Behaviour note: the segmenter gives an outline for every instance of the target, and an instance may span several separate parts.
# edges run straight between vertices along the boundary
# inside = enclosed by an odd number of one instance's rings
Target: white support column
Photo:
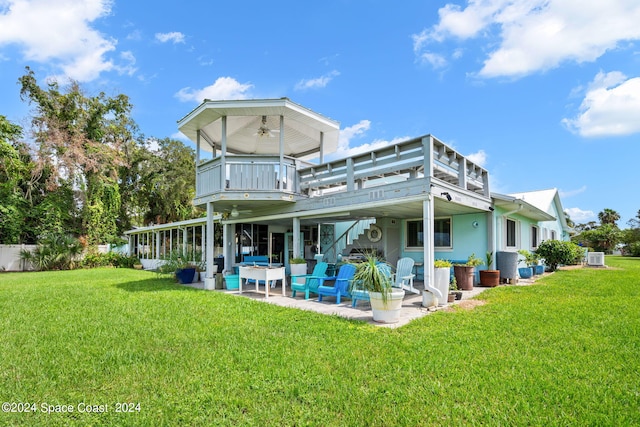
[[[279,150],[279,179],[278,188],[281,192],[284,188],[284,177],[285,173],[284,156],[284,117],[282,114],[280,117],[280,127]]]
[[[293,220],[293,258],[297,258],[305,256],[304,254],[300,254],[300,220],[298,217],[294,217]]]
[[[196,166],[200,163],[200,159],[201,141],[201,132],[199,128],[196,133]]]
[[[433,199],[431,194],[428,194],[427,198],[423,202],[423,224],[424,240],[423,253],[424,263],[423,267],[424,283],[424,289],[434,294],[438,299],[440,305],[447,302],[447,295],[443,295],[434,285],[434,231],[434,214]]]
[[[185,255],[189,255],[191,254],[187,254],[187,242],[188,238],[187,227],[184,227],[182,230],[182,254]]]
[[[223,230],[223,238],[226,244],[225,263],[226,269],[229,273],[233,274],[234,270],[233,265],[235,261],[235,254],[237,251],[235,237],[235,224],[227,224]]]
[[[226,178],[226,164],[227,142],[227,116],[221,116],[221,148],[220,161],[221,169],[220,171],[221,175],[220,179],[222,189],[227,189]]]
[[[206,274],[204,286],[205,289],[210,290],[215,289],[215,278],[213,273],[214,259],[213,261],[214,249],[214,221],[213,217],[214,209],[213,202],[207,202],[207,209],[206,232],[205,242],[206,248],[204,252],[206,263]]]
[[[493,260],[495,265],[497,253],[496,248],[496,240],[497,238],[494,230],[495,228],[495,224],[494,215],[493,211],[491,211],[486,213],[487,232],[487,236],[488,246],[487,251],[493,253]],[[496,269],[491,266],[486,267],[491,270]]]
[[[155,244],[155,256],[156,260],[159,260],[160,258],[160,240],[159,231],[158,231],[152,236],[154,236]]]

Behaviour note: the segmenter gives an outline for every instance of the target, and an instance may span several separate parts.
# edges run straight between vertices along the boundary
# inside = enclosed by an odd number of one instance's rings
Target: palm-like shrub
[[[43,238],[33,251],[21,250],[20,255],[21,260],[31,263],[37,270],[67,270],[76,268],[81,259],[83,248],[79,240],[69,235],[50,235]]]
[[[379,262],[376,256],[366,255],[365,260],[356,264],[356,271],[353,278],[352,285],[352,289],[363,290],[370,292],[374,292],[381,293],[383,302],[386,302],[392,289],[392,283],[390,277],[382,266],[388,267],[388,265]]]

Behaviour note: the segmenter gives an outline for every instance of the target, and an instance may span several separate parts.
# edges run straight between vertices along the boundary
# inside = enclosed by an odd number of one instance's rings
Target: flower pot
[[[544,274],[545,265],[536,265],[535,268],[535,274],[540,275]]]
[[[432,292],[425,290],[422,293],[422,306],[426,308],[432,307],[438,305],[438,299]]]
[[[307,264],[305,263],[303,264],[290,264],[290,268],[291,276],[299,276],[306,275],[307,273]],[[305,278],[301,278],[297,281],[304,283],[305,279]]]
[[[400,313],[405,292],[403,289],[398,289],[394,288],[389,294],[385,303],[382,298],[382,294],[377,292],[369,292],[370,300],[374,321],[382,323],[397,323],[400,318]]]
[[[184,284],[188,284],[193,282],[196,273],[196,269],[194,268],[185,268],[181,269],[177,269],[175,274],[177,279],[178,279],[179,283]]]
[[[482,270],[479,272],[480,278],[480,284],[483,286],[494,287],[499,285],[500,277],[500,270]]]
[[[532,267],[523,267],[518,269],[518,272],[520,276],[520,278],[526,279],[527,278],[531,278],[533,274],[533,272]]]
[[[454,296],[456,301],[457,300],[461,300],[463,295],[462,291],[453,291],[452,293]]]
[[[226,275],[224,278],[227,290],[232,290],[239,289],[239,275],[234,274],[232,275]]]
[[[452,293],[450,293],[449,295],[448,293],[447,299],[448,303],[453,303],[456,299],[456,295]]]
[[[444,306],[447,302],[447,298],[443,298],[447,294],[449,289],[450,275],[450,267],[440,267],[438,268],[434,268],[434,287],[439,290],[443,297],[441,301],[438,301],[439,305]]]
[[[474,281],[475,275],[475,267],[466,266],[462,265],[455,265],[454,268],[454,272],[457,283],[459,289],[466,291],[473,290]]]

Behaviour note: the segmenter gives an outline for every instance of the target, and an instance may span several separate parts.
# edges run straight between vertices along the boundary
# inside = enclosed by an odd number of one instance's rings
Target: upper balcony
[[[409,140],[402,143],[343,159],[323,163],[324,154],[336,151],[339,125],[335,122],[283,98],[272,100],[206,101],[179,122],[179,129],[196,143],[198,156],[195,204],[200,205],[212,201],[218,205],[216,209],[229,210],[239,204],[244,209],[255,209],[281,203],[301,201],[331,195],[344,197],[343,203],[349,203],[352,192],[385,184],[408,187],[410,192],[440,191],[436,195],[460,192],[474,199],[489,200],[488,174],[486,170],[430,135]],[[416,186],[411,186],[410,181],[423,180]],[[309,159],[318,159],[319,163],[310,164]],[[301,209],[312,208],[303,202]],[[209,152],[208,156],[200,156],[204,152]]]

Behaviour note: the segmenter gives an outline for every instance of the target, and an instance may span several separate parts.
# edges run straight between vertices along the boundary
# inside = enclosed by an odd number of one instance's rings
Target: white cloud
[[[447,66],[448,62],[444,56],[430,52],[422,52],[418,58],[419,62],[431,65],[435,69],[439,69],[443,68]]]
[[[571,219],[574,223],[579,223],[594,219],[596,218],[596,214],[590,210],[583,210],[579,208],[576,207],[572,208],[564,209],[569,215]]]
[[[173,44],[181,43],[185,43],[185,36],[183,33],[179,32],[170,32],[166,33],[156,33],[155,36],[156,40],[157,40],[163,43],[170,42],[175,43]]]
[[[61,0],[53,2],[49,0],[4,0],[0,12],[0,46],[13,44],[19,47],[24,60],[47,63],[65,75],[58,77],[67,77],[80,81],[90,81],[97,78],[102,72],[113,70],[114,64],[105,56],[109,52],[115,50],[116,40],[104,36],[90,26],[92,22],[110,14],[112,1],[108,0]]]
[[[599,72],[589,86],[579,109],[579,113],[576,117],[571,119],[566,118],[561,121],[571,131],[585,137],[621,136],[640,132],[640,77],[628,78],[623,74],[615,71],[607,73]]]
[[[189,87],[180,89],[175,95],[179,100],[184,102],[193,101],[200,103],[205,99],[220,100],[230,100],[245,99],[249,97],[249,92],[254,86],[248,83],[243,84],[230,77],[219,77],[213,84],[201,89],[193,89]]]
[[[485,151],[483,150],[479,150],[478,152],[467,155],[466,157],[473,162],[478,165],[482,167],[484,167],[486,163],[487,159],[487,155]]]
[[[370,120],[362,120],[355,125],[342,129],[340,133],[337,151],[326,156],[324,160],[331,160],[351,157],[360,154],[406,141],[409,137],[401,137],[395,138],[390,141],[384,140],[376,140],[372,142],[358,145],[351,147],[353,140],[364,136],[371,126]]]
[[[302,80],[298,82],[295,86],[294,90],[305,90],[309,89],[322,88],[326,87],[331,80],[335,77],[340,75],[339,71],[334,70],[322,76],[314,79]]]
[[[464,9],[458,5],[448,4],[439,10],[439,23],[413,36],[415,53],[419,59],[429,45],[453,39],[457,41],[481,37],[487,41],[486,49],[489,53],[478,75],[487,78],[502,76],[517,77],[554,68],[567,61],[579,63],[594,61],[607,51],[619,47],[619,42],[640,39],[640,4],[637,0],[581,1],[555,0],[470,0]],[[494,50],[496,36],[499,42]]]

